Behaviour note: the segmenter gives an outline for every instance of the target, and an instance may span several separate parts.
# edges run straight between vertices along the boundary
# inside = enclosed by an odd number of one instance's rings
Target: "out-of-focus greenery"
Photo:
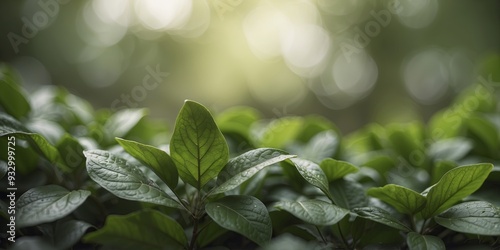
[[[0,3],[0,60],[9,63],[18,70],[28,91],[33,92],[42,84],[61,85],[100,107],[117,109],[148,107],[155,117],[168,118],[171,124],[184,99],[197,99],[216,111],[237,105],[252,105],[270,117],[318,113],[332,119],[342,131],[349,132],[369,121],[385,123],[429,118],[431,114],[450,103],[451,99],[471,84],[483,81],[498,82],[498,64],[485,63],[498,54],[500,42],[500,1],[421,1],[399,0],[392,1],[290,0],[245,1],[241,0],[29,0],[21,1],[7,0]]]

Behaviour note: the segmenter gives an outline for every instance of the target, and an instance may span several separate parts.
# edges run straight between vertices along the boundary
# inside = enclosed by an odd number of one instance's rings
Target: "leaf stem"
[[[317,230],[324,244],[328,244],[326,240],[318,226],[315,226],[315,227]]]
[[[342,232],[342,230],[340,226],[340,223],[337,223],[337,225],[341,239],[341,241],[343,245],[344,249],[349,249],[348,246],[347,240],[345,238]]]

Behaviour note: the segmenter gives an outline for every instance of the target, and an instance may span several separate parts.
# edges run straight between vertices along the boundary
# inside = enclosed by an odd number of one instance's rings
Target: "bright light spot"
[[[192,11],[192,0],[141,0],[135,2],[135,9],[139,20],[145,28],[152,30],[173,30],[182,28],[190,19]]]
[[[210,24],[211,18],[210,11],[210,7],[206,1],[194,1],[193,3],[191,17],[187,23],[181,27],[183,28],[179,30],[173,30],[169,31],[170,34],[188,38],[195,38],[201,36],[208,28]]]
[[[80,38],[88,44],[91,45],[103,47],[108,47],[114,45],[120,41],[121,41],[127,32],[127,27],[122,26],[115,22],[111,22],[107,23],[102,21],[97,15],[92,8],[89,2],[83,8],[82,15],[77,19],[76,28],[78,34]]]
[[[378,70],[377,65],[373,59],[366,53],[363,52],[352,55],[348,61],[345,56],[341,55],[336,58],[333,67],[332,75],[335,83],[341,91],[355,98],[360,99],[370,92],[376,82],[378,75]]]
[[[128,27],[132,19],[131,10],[131,4],[130,0],[92,0],[92,8],[95,13],[99,19],[106,23],[110,23],[114,22],[119,24],[122,26]]]
[[[302,25],[298,26],[290,26],[283,38],[282,43],[282,50],[283,56],[287,64],[296,74],[303,76],[313,76],[321,73],[313,70],[325,62],[330,48],[330,39],[328,33],[321,27],[314,25]]]
[[[448,87],[448,83],[449,79],[447,67],[448,58],[445,52],[437,49],[429,49],[429,50],[421,52],[412,57],[408,62],[404,64],[403,74],[405,86],[412,97],[419,102],[423,104],[431,104],[437,101],[446,91]]]
[[[417,29],[426,27],[433,22],[437,14],[439,7],[438,1],[432,0],[422,0],[418,1],[408,0],[400,0],[399,4],[400,4],[398,15],[400,22],[404,25],[408,27]]]
[[[243,23],[243,28],[245,36],[249,44],[251,50],[255,55],[261,59],[271,59],[280,55],[281,43],[280,35],[288,23],[285,15],[277,10],[268,6],[259,6],[247,15]]]

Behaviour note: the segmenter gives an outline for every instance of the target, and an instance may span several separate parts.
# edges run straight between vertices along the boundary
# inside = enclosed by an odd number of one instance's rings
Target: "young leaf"
[[[54,185],[49,185],[32,188],[19,197],[17,203],[16,224],[19,228],[37,225],[42,223],[51,222],[64,217],[71,213],[83,203],[90,194],[90,191],[83,190],[69,191],[62,187]]]
[[[326,176],[329,182],[342,178],[346,175],[352,173],[359,171],[359,168],[347,162],[336,160],[329,158],[323,160],[320,164],[321,169],[322,169]]]
[[[473,193],[480,188],[482,184],[489,174],[493,167],[493,165],[484,163],[485,164],[477,164],[458,167],[451,170],[444,174],[440,181],[430,188],[426,196],[427,198],[427,202],[422,212],[423,218],[429,218],[440,213],[450,207],[455,203]]]
[[[12,70],[4,65],[0,65],[0,106],[4,108],[5,111],[16,118],[24,117],[31,109],[30,105],[19,86],[16,82],[15,76],[13,74]]]
[[[318,187],[329,199],[333,201],[333,199],[329,191],[328,184],[328,180],[325,174],[317,164],[313,162],[306,160],[298,158],[293,158],[289,160],[291,160],[302,177],[308,182],[314,186]]]
[[[423,209],[426,202],[426,197],[410,189],[400,186],[393,184],[388,184],[383,187],[375,188],[370,188],[366,193],[371,196],[379,199],[389,204],[398,210],[399,212],[412,215]]]
[[[169,207],[178,208],[183,208],[180,204],[169,196],[163,191],[153,182],[152,182],[137,168],[128,164],[126,160],[113,155],[108,152],[100,150],[83,151],[87,159],[87,170],[90,177],[96,182],[110,192],[119,197],[124,199],[152,203]]]
[[[216,194],[228,191],[236,187],[253,176],[259,171],[265,167],[269,166],[289,158],[295,157],[294,155],[290,155],[283,151],[275,149],[265,148],[252,150],[230,160],[218,175],[217,180],[217,187],[210,193]]]
[[[467,202],[456,205],[448,209],[442,213],[434,217],[435,221],[439,224],[454,231],[465,233],[483,235],[500,236],[500,209],[487,202],[481,201],[474,201],[472,202]]]
[[[207,182],[216,177],[227,162],[229,155],[227,143],[214,121],[210,113],[205,107],[198,103],[187,100],[182,108],[180,113],[177,118],[174,132],[171,139],[170,148],[171,156],[179,172],[179,176],[186,182],[200,190]]]
[[[417,233],[413,232],[409,232],[407,236],[407,244],[410,250],[426,250],[430,249],[437,250],[445,250],[446,248],[443,242],[439,237],[428,235],[421,235]]]
[[[347,215],[349,211],[340,207],[339,207],[327,202],[319,200],[307,200],[303,201],[281,201],[276,203],[275,207],[281,210],[284,210],[290,213],[296,217],[306,222],[314,225],[323,226],[334,225]]]
[[[249,196],[237,196],[227,196],[215,201],[207,203],[205,208],[208,215],[218,224],[224,228],[241,234],[258,244],[262,246],[270,240],[272,235],[272,227],[269,215],[265,205],[259,199]]]
[[[149,145],[142,144],[137,142],[123,139],[120,138],[116,138],[117,142],[131,155],[145,165],[153,170],[156,175],[173,190],[177,186],[178,180],[178,173],[175,165],[170,156],[166,152],[162,150]]]
[[[363,207],[361,208],[355,208],[354,207],[353,212],[357,213],[360,217],[380,223],[392,227],[401,231],[408,232],[412,231],[411,229],[394,217],[388,212],[387,211],[377,207]]]
[[[111,248],[130,249],[186,249],[188,241],[183,229],[175,220],[160,212],[155,210],[144,210],[125,215],[111,215],[107,217],[104,227],[99,230],[87,234],[84,238],[85,242],[97,243]]]

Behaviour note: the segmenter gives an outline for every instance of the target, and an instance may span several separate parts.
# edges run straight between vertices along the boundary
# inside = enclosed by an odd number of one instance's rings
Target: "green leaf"
[[[206,183],[217,176],[220,171],[228,161],[229,154],[227,144],[222,134],[215,123],[210,113],[205,107],[198,103],[187,100],[181,110],[177,118],[174,132],[171,139],[170,148],[171,156],[179,172],[179,176],[186,182],[200,190]]]
[[[299,135],[303,125],[304,121],[302,117],[284,117],[273,121],[266,126],[265,130],[260,138],[260,143],[258,144],[262,147],[279,148],[284,148],[295,139],[295,137]]]
[[[255,109],[248,107],[235,107],[228,109],[216,116],[216,121],[219,126],[220,130],[224,133],[235,133],[243,136],[246,140],[250,140],[250,131],[251,125],[255,122],[260,119],[260,113]]]
[[[108,136],[115,137],[123,137],[127,135],[139,122],[147,113],[146,109],[124,109],[115,113],[108,119],[104,125],[104,129],[109,133]]]
[[[473,165],[468,165],[455,168],[447,172],[427,193],[427,202],[425,207],[422,211],[423,218],[429,218],[440,213],[450,207],[455,203],[461,200],[474,192],[481,187],[482,184],[493,168],[493,164],[475,164]]]
[[[319,165],[313,162],[306,160],[298,158],[293,158],[289,160],[291,160],[302,177],[308,182],[314,186],[318,187],[329,199],[333,201],[333,199],[329,191],[328,180],[325,174],[319,166]]]
[[[442,213],[434,217],[435,221],[439,224],[447,228],[457,232],[482,235],[500,236],[500,209],[487,202],[481,201],[474,201],[472,202],[467,202],[456,205],[448,209]]]
[[[175,220],[160,212],[155,210],[144,210],[125,215],[111,215],[107,217],[106,222],[103,228],[97,231],[88,234],[83,238],[87,242],[96,243],[113,248],[126,249],[183,249],[187,247],[188,241],[183,228]]]
[[[438,237],[429,235],[421,235],[417,233],[413,232],[409,232],[407,236],[407,244],[410,250],[438,250],[442,249],[444,250],[446,249],[445,245],[442,240]]]
[[[83,154],[84,149],[77,139],[66,133],[62,138],[57,145],[57,148],[60,155],[66,166],[73,170],[85,166],[85,157]]]
[[[265,205],[259,199],[249,196],[226,196],[219,200],[207,203],[205,208],[208,215],[218,224],[224,228],[241,234],[258,244],[262,246],[270,240],[272,235],[272,229],[271,220]]]
[[[346,175],[352,173],[359,171],[359,168],[347,162],[342,161],[329,158],[323,160],[320,164],[321,169],[322,169],[326,176],[329,182],[342,178]]]
[[[27,140],[30,144],[34,146],[37,151],[48,160],[62,170],[67,172],[71,171],[71,168],[67,167],[61,157],[56,147],[52,145],[42,136],[38,134],[31,132],[27,129],[19,122],[13,118],[5,114],[0,112],[0,136],[7,136],[11,135],[16,137],[16,139],[20,139]]]
[[[500,150],[500,136],[498,131],[494,124],[480,116],[475,115],[466,120],[467,126],[471,133],[478,138],[478,142],[474,145],[477,152],[482,154],[486,153],[490,156],[497,158]]]
[[[401,231],[408,232],[413,231],[388,212],[387,211],[377,207],[363,207],[361,208],[355,208],[354,207],[353,212],[357,213],[360,217],[380,223],[391,227],[397,229]]]
[[[19,86],[12,70],[4,65],[0,65],[0,106],[2,106],[6,112],[16,118],[20,118],[27,115],[31,109],[30,105],[25,96],[23,92]]]
[[[435,160],[440,160],[457,161],[463,158],[473,147],[473,142],[467,138],[456,137],[449,139],[441,140],[434,143],[429,147],[428,152],[429,156]]]
[[[328,157],[333,157],[338,147],[339,143],[339,139],[337,135],[334,131],[330,130],[326,130],[319,133],[314,136],[304,145],[299,145],[293,144],[289,147],[290,152],[301,155],[301,158],[309,160],[316,162],[319,162]]]
[[[8,167],[7,162],[0,160],[0,179],[2,179],[5,175],[7,173]]]
[[[396,124],[388,128],[388,138],[390,142],[391,146],[394,151],[405,159],[412,165],[418,167],[423,167],[427,166],[426,162],[424,145],[423,144],[423,129],[421,123],[412,123],[404,125],[398,125]]]
[[[19,228],[37,225],[42,223],[51,222],[64,217],[71,213],[82,204],[91,193],[85,190],[81,190],[69,191],[62,187],[54,185],[49,185],[32,188],[19,197],[17,204],[16,223]]]
[[[143,172],[136,167],[131,165],[125,160],[119,157],[113,155],[108,152],[100,150],[83,151],[87,159],[87,170],[90,177],[101,186],[118,197],[129,200],[145,202],[176,208],[183,208],[180,204],[169,196],[163,191],[152,181],[145,176]]]
[[[348,209],[352,209],[358,207],[364,207],[368,205],[368,199],[365,193],[365,189],[362,185],[355,181],[347,179],[339,179],[330,184],[330,191],[333,197],[334,203],[339,206]]]
[[[283,151],[275,149],[265,148],[252,150],[230,160],[218,175],[217,180],[217,187],[210,193],[216,194],[228,191],[235,188],[253,176],[259,171],[266,167],[290,158],[295,157],[294,155],[290,155]]]
[[[82,221],[72,220],[61,222],[62,223],[57,223],[55,230],[55,234],[54,238],[55,246],[59,249],[68,249],[78,242],[89,228],[93,227],[92,225],[86,222]]]
[[[366,193],[371,196],[379,199],[389,204],[398,210],[399,212],[412,215],[418,212],[424,208],[426,201],[426,197],[410,189],[400,186],[393,184],[389,184],[382,187],[374,188],[370,188]]]
[[[177,185],[178,181],[178,173],[175,165],[170,156],[166,152],[162,150],[149,145],[142,144],[137,142],[123,139],[119,138],[116,138],[117,141],[125,150],[127,152],[135,158],[148,167],[153,170],[156,175],[173,190],[174,190]]]
[[[349,211],[340,207],[339,207],[327,202],[319,200],[307,200],[303,201],[283,201],[277,202],[274,206],[280,210],[284,210],[290,213],[296,217],[306,222],[314,225],[323,226],[334,225],[347,215]]]

